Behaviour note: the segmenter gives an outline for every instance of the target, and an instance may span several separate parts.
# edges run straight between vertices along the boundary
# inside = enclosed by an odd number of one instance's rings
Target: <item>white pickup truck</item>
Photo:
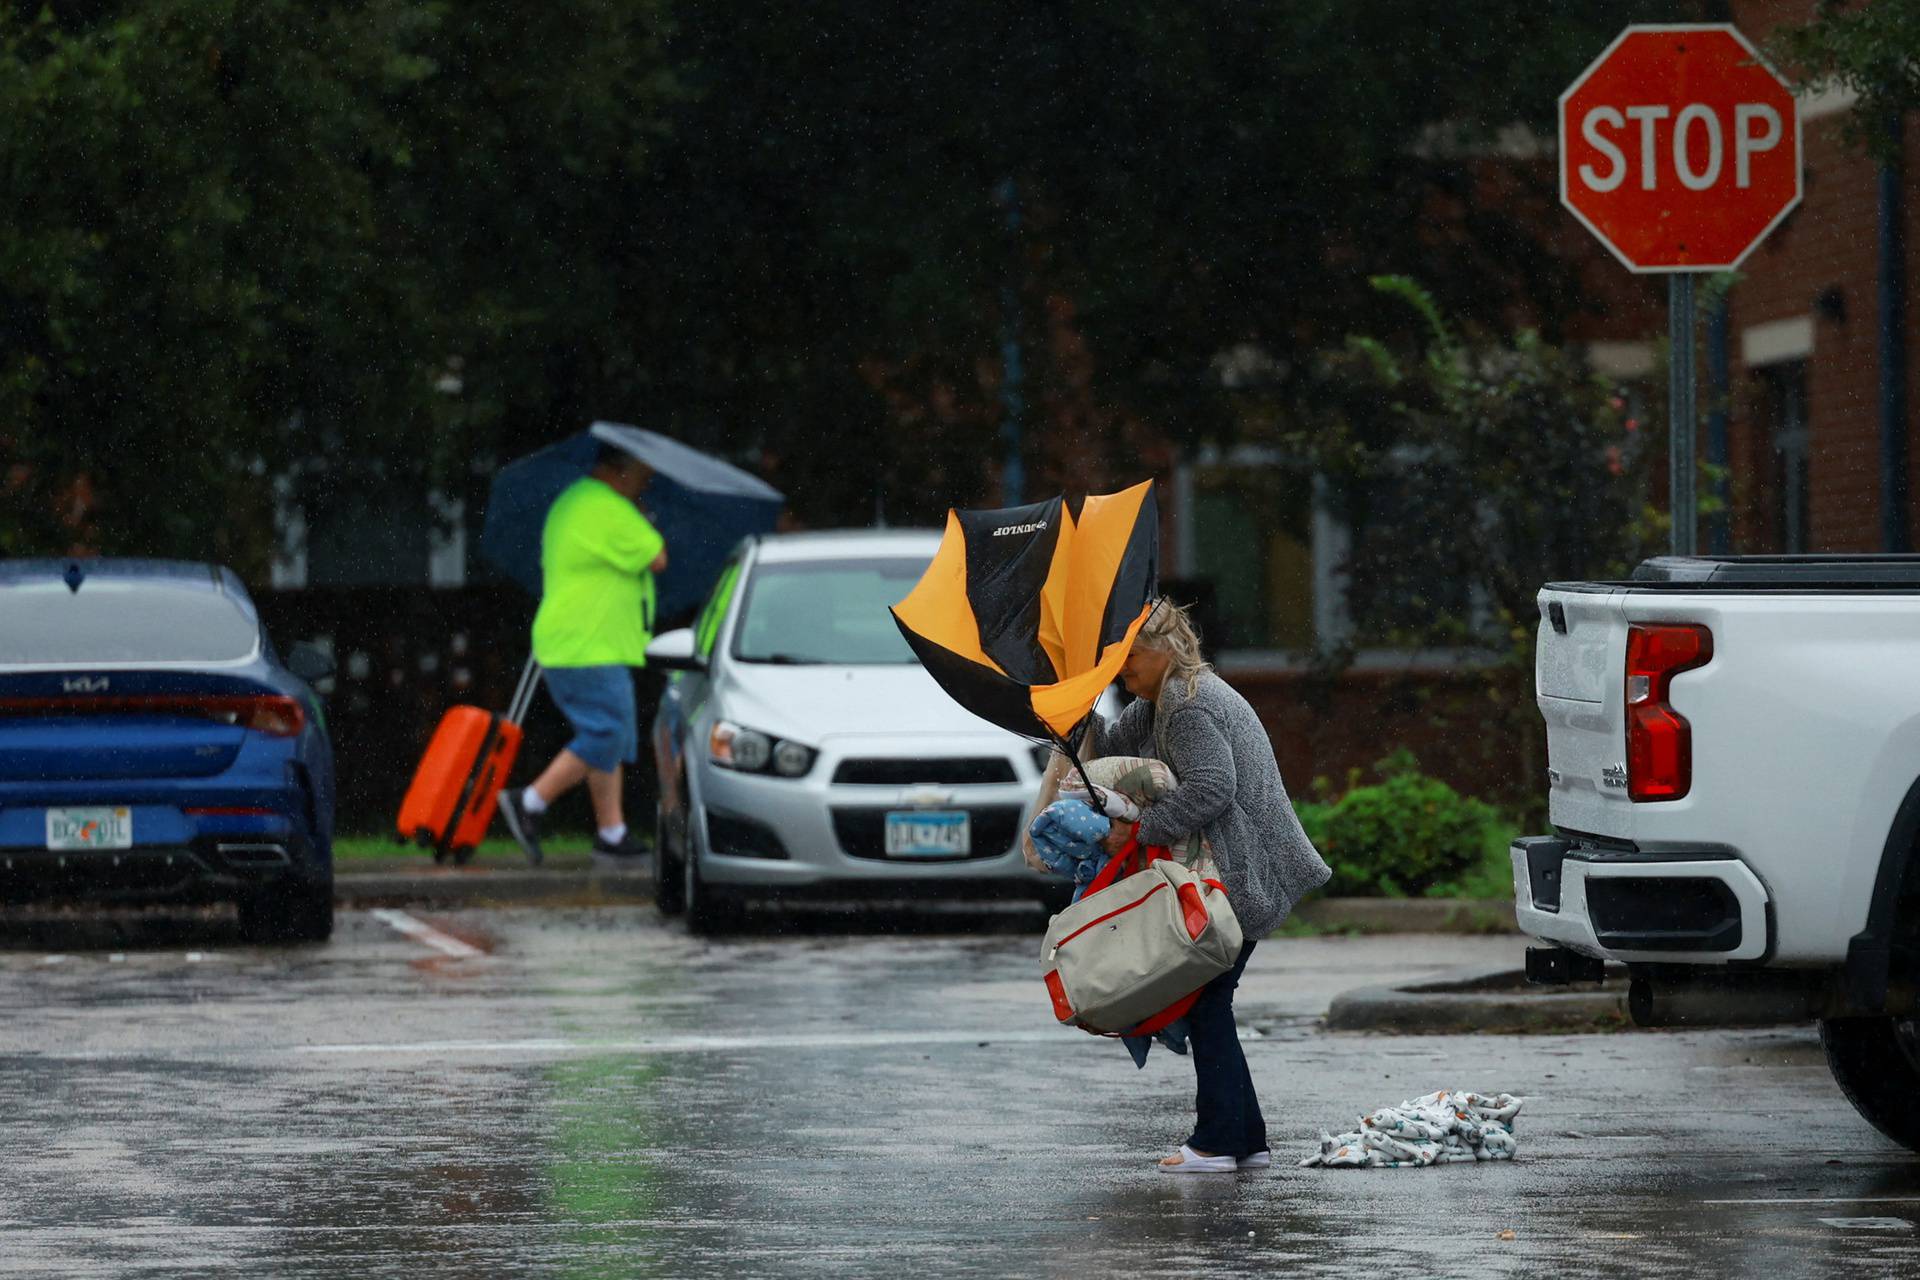
[[[1630,1010],[1641,1025],[1677,1026],[1816,1019],[1836,1081],[1863,1116],[1892,1139],[1920,1151],[1920,856],[1920,556],[1659,558],[1642,563],[1630,581],[1554,583],[1541,590],[1535,690],[1548,733],[1551,834],[1518,839],[1511,850],[1521,929],[1548,945],[1528,953],[1528,973],[1536,982],[1599,978],[1602,961],[1628,966]]]

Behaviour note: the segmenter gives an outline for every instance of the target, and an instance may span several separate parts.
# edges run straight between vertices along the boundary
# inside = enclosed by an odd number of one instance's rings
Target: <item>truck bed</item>
[[[1644,560],[1627,580],[1570,581],[1549,583],[1546,590],[1587,592],[1684,590],[1772,592],[1793,591],[1817,592],[1920,591],[1920,555],[1800,555],[1796,556],[1683,557],[1665,556]]]

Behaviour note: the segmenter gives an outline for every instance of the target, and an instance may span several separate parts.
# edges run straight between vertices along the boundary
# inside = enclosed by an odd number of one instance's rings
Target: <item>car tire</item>
[[[242,936],[250,943],[269,945],[326,942],[332,934],[334,922],[334,903],[333,886],[330,879],[321,883],[293,882],[275,886],[240,899],[237,905]]]
[[[1818,1027],[1835,1082],[1860,1115],[1887,1137],[1909,1149],[1920,1152],[1920,1113],[1912,1106],[1915,1093],[1920,1091],[1920,1025],[1911,1019],[1882,1016],[1822,1020]]]
[[[689,932],[697,936],[716,936],[729,930],[738,923],[738,904],[731,895],[708,884],[700,872],[698,853],[693,833],[693,823],[689,821],[686,828],[685,855],[682,870],[684,911]]]
[[[684,857],[674,853],[671,838],[674,821],[660,806],[656,805],[654,871],[654,895],[656,908],[664,916],[679,915],[686,906],[684,881],[685,867]]]

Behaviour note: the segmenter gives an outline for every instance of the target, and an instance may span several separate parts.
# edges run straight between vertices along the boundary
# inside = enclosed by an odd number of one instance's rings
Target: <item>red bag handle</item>
[[[1128,841],[1119,853],[1112,856],[1088,885],[1084,897],[1109,887],[1123,877],[1122,873],[1131,874],[1160,859],[1172,857],[1170,851],[1166,846],[1141,846],[1138,835],[1139,825],[1137,821],[1132,827]],[[1138,866],[1131,865],[1144,849],[1145,856]]]
[[[1167,846],[1141,845],[1138,835],[1140,825],[1136,822],[1133,826],[1127,843],[1118,854],[1113,855],[1086,889],[1089,895],[1111,886],[1126,874],[1145,869],[1155,861],[1173,858]],[[1103,1032],[1082,1026],[1090,1034],[1107,1038],[1131,1037],[1154,1034],[1187,1015],[1203,988],[1187,995],[1125,1032]],[[1055,994],[1056,1012],[1067,1007],[1062,991]],[[1205,884],[1226,893],[1225,885],[1210,878]],[[1049,975],[1050,985],[1057,985],[1057,977]],[[1192,904],[1182,903],[1191,912]]]
[[[1122,873],[1131,874],[1144,869],[1155,861],[1173,858],[1170,847],[1158,845],[1141,845],[1138,835],[1139,827],[1137,821],[1133,826],[1127,843],[1118,854],[1112,856],[1086,888],[1083,898],[1111,886],[1122,877]],[[1223,893],[1227,892],[1225,885],[1215,879],[1206,879],[1205,884]],[[1144,858],[1137,866],[1133,865],[1135,858],[1144,852]]]

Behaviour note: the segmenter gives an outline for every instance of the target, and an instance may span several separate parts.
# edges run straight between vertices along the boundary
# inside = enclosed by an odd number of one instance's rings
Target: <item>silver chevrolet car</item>
[[[765,536],[741,544],[692,627],[657,636],[647,653],[650,665],[673,671],[651,734],[662,795],[656,825],[656,900],[663,913],[686,913],[690,928],[703,933],[725,924],[748,897],[1028,897],[1058,906],[1069,886],[1027,868],[1018,838],[1038,789],[1048,750],[982,721],[953,702],[919,665],[887,610],[910,592],[939,545],[936,532],[871,530]]]

